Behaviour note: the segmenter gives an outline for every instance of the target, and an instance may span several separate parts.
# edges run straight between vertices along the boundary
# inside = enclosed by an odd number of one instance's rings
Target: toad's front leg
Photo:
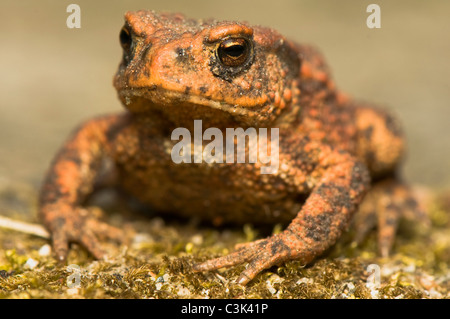
[[[77,242],[83,245],[98,259],[105,255],[98,242],[97,237],[107,237],[117,239],[121,239],[121,231],[98,220],[86,209],[80,206],[87,196],[91,192],[100,167],[102,158],[106,155],[108,147],[108,137],[124,120],[123,116],[106,116],[88,122],[81,126],[65,144],[54,160],[43,184],[40,194],[39,216],[51,234],[54,253],[58,260],[64,261],[67,255],[69,242]]]
[[[207,271],[248,262],[248,266],[236,281],[241,284],[246,284],[264,269],[288,260],[297,259],[307,264],[336,242],[349,223],[350,218],[357,208],[370,184],[370,177],[367,168],[350,155],[322,146],[311,143],[299,149],[308,150],[308,155],[296,157],[311,160],[310,154],[318,154],[316,168],[306,174],[306,163],[296,161],[290,173],[301,192],[307,187],[305,181],[317,179],[317,183],[312,187],[310,195],[296,217],[282,233],[244,245],[232,254],[194,265],[194,271]]]

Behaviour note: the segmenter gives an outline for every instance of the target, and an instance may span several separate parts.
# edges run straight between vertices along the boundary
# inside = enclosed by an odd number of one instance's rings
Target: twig
[[[0,227],[7,229],[19,231],[20,232],[29,234],[37,236],[42,238],[49,239],[50,235],[46,229],[42,226],[38,224],[33,224],[15,220],[6,217],[0,216]]]

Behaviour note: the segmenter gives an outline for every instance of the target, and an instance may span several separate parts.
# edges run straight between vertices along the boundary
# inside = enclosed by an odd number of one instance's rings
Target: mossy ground
[[[107,219],[113,224],[130,229],[131,242],[127,245],[104,243],[111,257],[103,261],[95,261],[81,246],[73,245],[68,260],[68,265],[79,265],[79,272],[73,272],[70,267],[58,265],[51,256],[48,240],[13,231],[0,229],[0,298],[450,298],[450,199],[436,197],[430,206],[431,228],[413,223],[402,223],[392,256],[385,259],[378,257],[376,250],[376,237],[374,233],[358,248],[351,243],[351,231],[323,256],[310,265],[305,266],[295,261],[265,271],[245,287],[233,283],[245,265],[207,273],[194,273],[189,269],[194,262],[228,253],[236,244],[266,235],[258,228],[251,226],[217,228],[200,224],[195,220],[164,219],[155,216],[148,218],[113,209]],[[26,186],[8,185],[0,188],[0,206],[2,215],[36,223],[35,189]],[[367,283],[372,273],[367,267],[372,264],[380,266],[380,288],[368,288]],[[281,230],[280,225],[274,225],[273,232]],[[76,284],[77,275],[80,280],[78,288]]]

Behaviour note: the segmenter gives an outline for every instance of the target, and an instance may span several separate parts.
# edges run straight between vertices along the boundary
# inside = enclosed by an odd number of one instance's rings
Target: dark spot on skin
[[[190,53],[190,48],[183,48],[179,47],[175,49],[176,56],[177,54],[176,61],[179,63],[186,65],[190,63],[191,56]]]
[[[399,211],[399,207],[396,205],[391,203],[384,208],[390,213],[388,216],[387,215],[385,221],[386,225],[393,226],[395,226],[396,225],[398,221],[398,217],[396,213]]]
[[[397,137],[401,137],[402,136],[402,132],[397,122],[393,117],[389,115],[385,115],[385,123],[386,127],[393,135]]]
[[[301,63],[300,56],[297,51],[293,50],[288,45],[284,40],[279,47],[276,49],[278,49],[278,53],[281,58],[281,62],[283,62],[283,68],[288,70],[291,71],[286,73],[293,78],[299,77],[298,76],[300,72]]]
[[[74,163],[77,167],[80,167],[82,165],[82,161],[79,154],[75,151],[69,151],[64,154],[64,160],[66,161],[70,161]]]
[[[120,121],[111,125],[106,132],[106,137],[107,141],[115,141],[116,138],[123,128],[127,126],[131,121],[132,117],[130,115],[126,115],[128,116],[125,116],[123,121]]]
[[[177,47],[174,51],[176,55],[175,61],[177,65],[178,65],[182,68],[184,73],[197,72],[198,72],[197,67],[198,67],[196,62],[192,54],[191,53],[191,47],[183,48]],[[171,68],[173,67],[172,65]]]
[[[147,59],[148,55],[148,51],[150,50],[151,46],[151,44],[148,45],[142,49],[143,50],[139,53],[139,57],[138,60],[144,61]],[[141,68],[143,74],[147,77],[151,76],[150,75],[150,71],[149,68],[145,67],[143,68]],[[138,73],[139,72],[136,72],[136,76]]]
[[[140,73],[138,72],[132,72],[130,76],[134,81],[136,81],[140,75]]]
[[[63,217],[57,217],[59,218],[55,219],[55,224],[57,227],[61,227],[62,228],[66,223],[66,219]]]
[[[284,253],[285,252],[290,252],[290,249],[284,242],[281,238],[277,238],[277,239],[272,241],[271,244],[271,252],[272,256],[276,256]]]
[[[150,77],[150,72],[148,68],[144,68],[143,71],[143,75],[146,77]]]
[[[374,126],[369,126],[369,127],[364,130],[363,130],[362,134],[366,140],[371,141],[373,133],[374,128],[372,127]]]
[[[185,89],[184,93],[187,95],[189,95],[190,91],[191,91],[191,87],[190,86],[186,86]]]
[[[358,189],[362,187],[367,188],[371,181],[369,173],[367,168],[363,163],[357,162],[353,166],[350,179],[350,189]]]
[[[141,60],[145,60],[148,55],[148,53],[152,46],[153,45],[149,44],[145,46],[140,53],[140,58]]]
[[[306,236],[312,239],[317,242],[323,242],[327,241],[327,239],[331,230],[332,219],[331,216],[334,215],[334,212],[323,212],[316,216],[305,216],[306,228]]]
[[[180,57],[181,57],[185,56],[185,52],[186,50],[184,48],[178,47],[175,49],[175,53]]]
[[[306,81],[301,81],[300,84],[300,91],[305,93],[303,94],[307,95],[312,96],[323,94],[325,98],[330,93],[326,82],[316,81],[318,80],[313,79],[309,79]],[[325,92],[325,94],[322,93]]]
[[[204,94],[208,91],[208,88],[203,86],[202,86],[200,87],[199,88],[200,92]]]
[[[392,226],[396,226],[398,223],[398,218],[392,217],[388,218],[386,218],[386,225]]]
[[[406,199],[405,202],[406,207],[408,207],[410,209],[414,210],[418,209],[418,205],[417,201],[413,198],[409,197],[411,198]]]
[[[280,139],[279,137],[280,144],[279,149],[282,154],[290,154],[292,162],[297,163],[298,169],[306,174],[316,169],[318,163],[317,158],[320,152],[320,150],[316,148],[305,152],[305,146],[310,142],[310,138],[306,135],[299,139],[294,139],[290,136],[283,134],[280,129]]]
[[[343,208],[351,209],[353,205],[353,202],[349,194],[349,189],[345,187],[336,185],[332,183],[323,184],[317,189],[317,193],[327,202],[335,208],[335,210],[340,210]]]

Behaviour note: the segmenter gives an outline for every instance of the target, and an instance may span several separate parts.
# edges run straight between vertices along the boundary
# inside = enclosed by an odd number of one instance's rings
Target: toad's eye
[[[124,51],[127,52],[130,50],[132,42],[132,38],[129,29],[125,26],[124,26],[121,31],[119,36],[121,45]]]
[[[217,54],[222,64],[229,67],[237,67],[242,65],[248,60],[250,53],[250,45],[246,39],[242,38],[232,38],[222,41],[217,49]]]

